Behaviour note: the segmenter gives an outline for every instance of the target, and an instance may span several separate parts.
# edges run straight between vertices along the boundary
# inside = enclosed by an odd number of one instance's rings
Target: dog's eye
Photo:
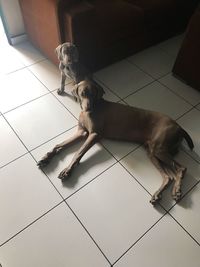
[[[86,97],[86,92],[84,91],[81,92],[81,97]]]

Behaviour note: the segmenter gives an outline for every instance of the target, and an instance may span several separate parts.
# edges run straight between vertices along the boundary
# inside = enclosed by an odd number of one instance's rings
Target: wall
[[[9,36],[9,37],[13,37],[24,34],[25,32],[24,25],[23,21],[19,4],[18,0],[0,0],[1,13],[3,14],[4,19],[4,23],[6,23],[6,29]]]

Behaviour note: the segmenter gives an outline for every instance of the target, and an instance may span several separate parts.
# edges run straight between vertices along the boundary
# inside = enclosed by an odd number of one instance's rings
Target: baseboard
[[[14,45],[16,45],[22,42],[27,40],[28,38],[27,39],[27,34],[24,34],[20,35],[12,37],[11,37],[10,41],[11,39],[11,44]]]

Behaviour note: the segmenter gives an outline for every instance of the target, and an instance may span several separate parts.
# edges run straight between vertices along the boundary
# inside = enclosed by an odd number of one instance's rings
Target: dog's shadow
[[[65,91],[57,95],[64,97],[70,98],[70,99],[75,101],[76,103],[74,96],[72,94],[68,93]],[[73,90],[71,89],[68,91],[70,92]]]
[[[177,203],[172,199],[171,194],[174,183],[173,181],[167,190],[163,192],[165,204],[167,202],[167,208],[170,207],[175,207],[177,205],[185,209],[191,209],[193,205],[193,199],[192,201],[193,193],[196,191],[194,190],[198,190],[196,186],[199,181],[198,174],[200,169],[198,164],[194,164],[190,167],[192,168],[192,172],[188,169],[182,181],[181,187],[182,191],[182,196],[180,200]],[[198,175],[193,175],[192,173],[196,174]]]
[[[188,169],[182,181],[181,187],[182,191],[182,195],[181,199],[177,203],[173,200],[172,195],[172,189],[174,185],[174,181],[172,181],[168,187],[164,190],[162,194],[162,198],[159,203],[166,210],[170,210],[173,206],[178,205],[185,209],[191,209],[193,205],[192,198],[192,196],[193,192],[197,189],[191,190],[198,182],[199,180],[199,170],[200,172],[199,164],[194,162],[193,159],[191,160],[190,169],[187,165],[187,155],[191,152],[187,150],[189,149],[185,150],[184,151],[180,150],[179,154],[185,155],[186,159],[183,165],[188,168]],[[136,175],[136,179],[145,187],[148,192],[150,192],[152,196],[154,192],[155,189],[155,191],[161,186],[163,179],[159,171],[157,170],[146,155],[145,149],[143,147],[143,153],[139,156],[138,156],[133,164],[137,164],[137,161],[140,161],[140,168],[138,171],[138,175]],[[149,170],[149,175],[150,173],[152,177],[144,177],[144,172],[143,174],[142,168],[143,168],[141,164],[142,160],[142,156],[144,156],[144,168],[146,168],[152,166],[152,169],[155,169],[156,172]],[[146,184],[146,179],[153,179],[151,183],[155,184],[157,183],[157,187],[153,190],[151,184],[150,185],[151,181],[147,182]],[[129,165],[128,169],[133,167],[133,166],[130,160],[125,163]],[[192,153],[199,157],[196,153],[192,151]],[[160,206],[154,205],[155,209],[156,208]],[[178,162],[182,163],[178,158]],[[148,161],[151,164],[149,165],[148,165]],[[160,179],[158,179],[158,176],[160,176]],[[191,154],[189,157],[192,158]],[[156,175],[156,176],[154,179],[154,175]],[[142,175],[141,177],[139,176]]]
[[[93,169],[97,168],[104,163],[111,160],[113,158],[112,157],[107,151],[105,155],[105,151],[104,148],[100,145],[98,149],[94,149],[93,151],[88,151],[83,157],[78,165],[74,167],[74,168],[70,176],[59,182],[62,182],[63,187],[73,188],[77,185],[79,181],[87,175],[89,175],[88,179],[85,179],[89,181],[90,181],[100,174],[100,173],[104,171],[106,167],[99,168],[101,169],[99,170],[95,170],[90,173],[89,172],[89,171],[92,167]],[[43,169],[48,176],[51,176],[51,174],[56,172],[57,177],[54,178],[59,180],[58,176],[60,172],[70,164],[72,158],[78,150],[83,143],[84,142],[81,142],[61,152],[53,158],[49,164],[45,167]],[[58,169],[59,165],[62,165],[62,168],[57,171],[56,169]],[[71,159],[69,160],[68,154],[69,154]],[[64,161],[65,163],[63,167],[63,165]]]
[[[193,158],[193,159],[199,163],[200,163],[200,155],[197,154],[194,150],[190,151],[187,150],[189,149],[187,149],[183,146],[182,145],[182,150],[187,154]]]

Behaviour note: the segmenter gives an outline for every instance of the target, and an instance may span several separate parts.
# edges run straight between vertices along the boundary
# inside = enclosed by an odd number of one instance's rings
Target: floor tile
[[[81,160],[80,164],[76,167],[70,177],[66,181],[62,183],[60,179],[57,178],[60,172],[69,165],[74,155],[78,150],[81,146],[82,142],[68,148],[55,157],[48,166],[44,168],[45,172],[62,195],[65,199],[67,197],[91,180],[115,163],[116,161],[101,145],[97,144],[90,149],[84,156]],[[38,148],[31,152],[37,161],[38,161],[49,151],[57,144],[62,142],[72,136],[76,131],[76,129],[72,129]]]
[[[45,59],[45,57],[28,41],[26,41],[19,44],[18,44],[13,47],[14,51],[19,58],[22,63],[26,66],[32,65],[33,64],[37,62]]]
[[[199,184],[193,188],[193,190],[182,199],[180,205],[175,206],[170,212],[173,216],[200,244],[200,234],[199,230],[200,220],[199,208],[200,190],[200,184]]]
[[[182,97],[187,101],[193,105],[195,105],[199,103],[200,101],[200,92],[199,92],[191,87],[185,83],[178,79],[170,73],[170,74],[167,75],[159,80],[160,82],[172,90],[178,95]]]
[[[65,204],[62,204],[56,208],[42,218],[2,247],[0,249],[1,266],[18,267],[24,267],[47,266],[51,267],[56,266],[63,267],[67,266],[74,267],[92,266],[99,267],[108,267],[109,265],[101,253],[82,227]]]
[[[200,104],[195,107],[199,110],[200,110]]]
[[[45,61],[40,62],[29,67],[29,68],[38,79],[51,91],[52,91],[59,88],[61,83],[61,75],[58,67],[53,64],[48,60],[43,60]],[[70,82],[70,80],[68,79],[66,79],[66,84]]]
[[[30,155],[26,155],[11,163],[5,167],[0,170],[1,183],[0,192],[0,202],[1,218],[0,241],[0,245],[25,227],[54,206],[62,200],[62,199],[51,184],[45,175],[37,169],[35,162]]]
[[[125,60],[124,60],[117,63],[107,67],[95,73],[95,75],[99,81],[103,83],[120,97],[123,98],[125,97],[149,83],[153,81],[153,79],[149,76],[140,70],[132,64]]]
[[[200,162],[200,111],[196,110],[198,109],[193,109],[178,120],[178,122],[190,135],[192,139],[194,144],[194,148],[193,152],[189,152],[191,155],[193,157]]]
[[[26,69],[22,69],[22,70],[17,71],[7,75],[2,79],[1,78],[0,99],[0,109],[2,113],[6,112],[17,107],[38,97],[47,93],[48,93],[48,91],[32,73]]]
[[[174,119],[176,119],[189,110],[192,106],[179,97],[174,94],[168,89],[164,86],[157,82],[154,82],[128,97],[125,100],[128,104],[137,107],[145,109],[152,110],[166,114]]]
[[[114,157],[118,160],[119,160],[138,147],[138,144],[129,142],[117,141],[105,139],[104,138],[101,142],[106,149],[110,152],[111,152]]]
[[[22,155],[26,153],[27,151],[20,141],[14,133],[11,128],[3,117],[4,116],[0,116],[0,130],[1,128],[0,135],[1,144],[0,163],[0,167],[6,164]]]
[[[4,46],[1,46],[0,53],[0,59],[1,57],[0,66],[0,72],[1,74],[5,74],[16,71],[17,70],[24,68],[25,66],[19,59],[16,55],[12,49],[13,48],[8,45]]]
[[[5,115],[7,119],[22,140],[28,148],[30,150],[40,145],[50,139],[76,125],[77,123],[76,119],[58,102],[55,97],[49,94],[40,98],[17,109],[10,112]]]
[[[127,267],[138,266],[147,267],[152,266],[169,267],[167,266],[198,267],[200,259],[199,247],[184,231],[173,219],[168,216],[166,216],[157,224],[121,259],[117,263],[114,267]]]
[[[103,96],[104,99],[108,101],[115,102],[119,102],[120,100],[120,98],[115,94],[114,93],[114,92],[107,88],[102,82],[97,79],[95,75],[94,74],[94,79],[103,89],[105,93]]]
[[[80,104],[74,100],[74,98],[70,95],[69,94],[73,87],[73,84],[70,83],[65,86],[65,92],[61,95],[58,94],[56,89],[53,93],[58,100],[75,116],[78,120],[81,111]]]
[[[182,183],[183,198],[176,204],[171,198],[172,183],[164,193],[159,205],[153,207],[148,201],[161,184],[163,178],[151,163],[142,147],[132,143],[104,140],[92,147],[85,155],[70,177],[63,183],[57,177],[62,170],[69,165],[75,153],[80,147],[82,142],[67,149],[56,156],[46,168],[38,169],[35,160],[40,160],[42,156],[56,145],[70,137],[76,131],[80,109],[80,105],[67,95],[71,81],[66,79],[65,94],[61,96],[56,92],[60,85],[61,75],[59,69],[48,60],[27,41],[12,47],[2,37],[0,22],[0,80],[1,84],[0,95],[0,137],[1,141],[0,172],[1,187],[0,194],[1,225],[0,230],[0,266],[18,267],[37,266],[101,267],[158,266],[188,266],[195,267],[199,266],[199,248],[196,243],[200,241],[199,227],[200,167],[200,118],[200,96],[198,92],[172,76],[171,71],[184,35],[179,35],[99,71],[94,74],[94,78],[105,91],[104,99],[163,112],[175,119],[188,131],[194,141],[195,149],[191,153],[184,141],[180,153],[174,158],[188,169]],[[76,214],[74,214],[64,202],[59,204],[64,197]],[[171,213],[161,218],[165,212],[162,207]],[[26,150],[31,150],[31,156]]]
[[[153,46],[128,58],[128,60],[134,64],[153,77],[157,79],[164,75],[165,75],[171,71],[174,63],[175,58],[157,47],[158,46]]]
[[[158,189],[161,185],[163,179],[159,171],[157,170],[148,157],[144,149],[141,147],[135,151],[130,154],[126,157],[121,160],[122,165],[140,182],[145,189],[153,195]],[[178,155],[174,158],[182,165],[187,167],[187,171],[183,180],[182,185],[182,191],[183,195],[191,189],[200,179],[200,165],[184,152],[180,151]],[[163,191],[162,200],[159,202],[167,209],[171,208],[175,203],[171,196],[171,192],[173,184],[173,182],[171,186],[164,193]]]
[[[91,234],[94,239],[111,262],[112,263],[119,257],[147,230],[162,216],[163,210],[155,210],[150,204],[148,200],[149,196],[125,170],[120,164],[116,164],[100,176],[94,181],[85,187],[67,200],[67,201],[71,207]]]
[[[165,52],[172,56],[176,57],[178,53],[184,38],[184,34],[182,34],[177,36],[176,36],[158,44],[158,47],[164,51]]]

